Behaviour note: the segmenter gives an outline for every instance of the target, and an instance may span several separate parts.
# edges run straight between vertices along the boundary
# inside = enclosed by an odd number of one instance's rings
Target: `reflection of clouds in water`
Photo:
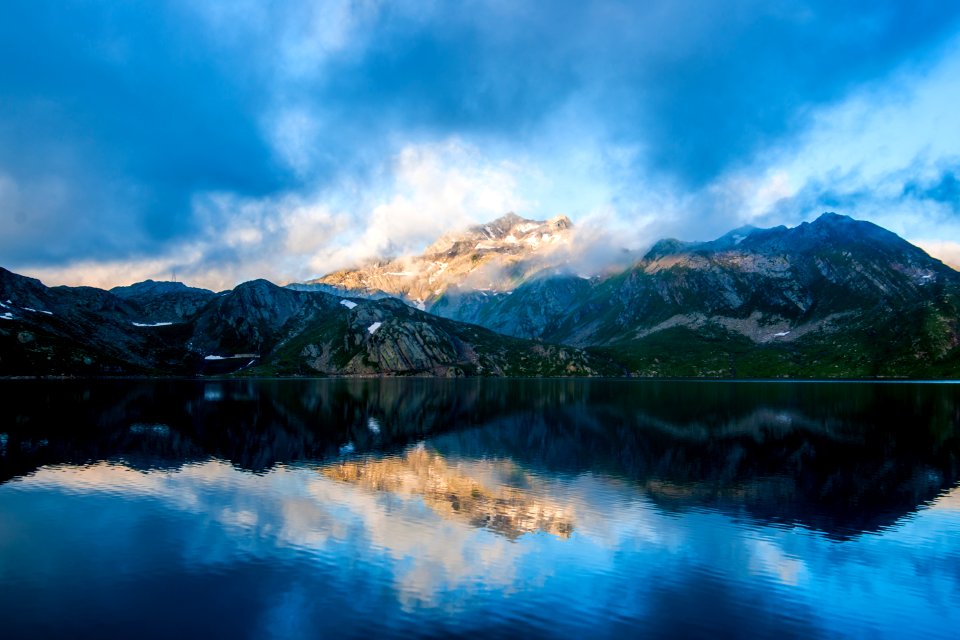
[[[756,575],[766,575],[775,579],[787,586],[797,586],[806,580],[807,572],[805,563],[797,558],[787,556],[779,546],[770,540],[757,539],[747,542],[751,553],[749,565],[750,572]]]
[[[167,507],[199,514],[233,532],[234,551],[257,557],[270,557],[280,548],[295,548],[322,562],[330,562],[330,555],[343,552],[332,548],[337,543],[354,544],[356,556],[382,555],[392,559],[397,591],[401,600],[412,608],[438,604],[441,593],[468,599],[469,593],[449,593],[470,585],[505,588],[517,579],[513,568],[517,556],[526,550],[495,535],[458,522],[442,520],[416,499],[400,499],[392,495],[376,495],[326,478],[309,469],[279,467],[262,476],[241,472],[226,463],[212,460],[201,464],[186,465],[179,470],[142,472],[117,464],[103,463],[82,467],[59,466],[42,469],[20,483],[34,487],[55,488],[74,493],[100,492],[118,495],[127,500],[141,497],[161,500]],[[230,551],[199,544],[184,551],[197,566],[228,560]]]
[[[44,488],[79,494],[105,493],[130,502],[140,498],[154,500],[168,508],[201,516],[192,520],[219,525],[229,536],[199,536],[179,551],[193,567],[230,562],[238,553],[257,558],[288,559],[291,548],[312,561],[333,566],[384,565],[405,610],[436,606],[449,614],[465,609],[480,592],[518,593],[535,588],[563,589],[563,596],[581,603],[616,600],[630,584],[623,611],[636,616],[645,596],[696,572],[718,576],[732,584],[757,585],[758,578],[781,595],[809,605],[829,618],[862,619],[899,628],[902,617],[912,618],[931,607],[942,608],[942,624],[960,624],[955,594],[960,593],[960,573],[942,569],[957,565],[958,488],[946,493],[927,508],[878,534],[866,534],[841,543],[799,527],[759,527],[704,508],[670,514],[654,507],[633,483],[594,474],[555,476],[531,474],[521,480],[530,497],[554,502],[576,516],[576,526],[569,541],[541,532],[522,535],[514,540],[435,512],[419,495],[379,492],[324,477],[315,469],[282,466],[259,476],[213,460],[170,470],[137,471],[121,465],[104,463],[83,467],[49,467],[5,486],[17,490]],[[509,461],[449,460],[458,473],[493,481],[519,477]],[[296,592],[277,600],[278,611],[299,605]],[[609,580],[587,579],[583,576],[606,576]]]
[[[521,549],[497,536],[456,521],[444,520],[428,508],[417,498],[402,499],[393,494],[373,493],[317,475],[309,480],[307,486],[314,503],[337,514],[339,531],[331,531],[330,536],[344,541],[354,534],[361,536],[365,544],[395,561],[394,570],[398,594],[404,604],[421,606],[434,604],[439,594],[474,584],[503,587],[510,584],[514,578],[513,561]],[[292,522],[285,522],[284,537],[288,540],[301,540],[307,531],[296,528]],[[490,571],[491,567],[500,567],[498,571]],[[344,526],[349,521],[354,527]]]

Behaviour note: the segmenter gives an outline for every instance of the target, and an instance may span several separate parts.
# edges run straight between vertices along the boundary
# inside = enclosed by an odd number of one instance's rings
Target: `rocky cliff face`
[[[380,261],[359,268],[340,271],[325,276],[306,285],[315,285],[326,291],[349,291],[365,297],[380,297],[384,294],[400,298],[421,309],[429,309],[435,301],[446,292],[454,289],[502,291],[511,290],[534,273],[554,264],[570,242],[572,223],[564,215],[547,221],[529,220],[511,213],[487,224],[475,226],[461,232],[445,234],[420,255]]]

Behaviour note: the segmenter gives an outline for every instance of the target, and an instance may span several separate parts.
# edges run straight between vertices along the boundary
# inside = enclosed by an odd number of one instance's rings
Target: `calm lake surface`
[[[0,381],[0,637],[54,637],[447,637],[960,637],[960,384],[432,380],[240,381]]]

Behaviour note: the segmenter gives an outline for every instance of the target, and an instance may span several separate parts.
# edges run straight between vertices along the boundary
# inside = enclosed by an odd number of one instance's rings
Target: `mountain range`
[[[219,293],[170,282],[148,281],[107,291],[86,287],[47,287],[35,280],[0,269],[0,375],[182,375],[238,373],[254,375],[505,375],[509,376],[606,375],[721,377],[956,377],[960,369],[960,274],[893,233],[871,223],[828,212],[809,224],[765,229],[744,226],[710,242],[659,241],[627,267],[596,275],[576,272],[577,237],[570,219],[528,220],[514,214],[460,232],[445,234],[420,255],[380,260],[284,288],[259,279]]]

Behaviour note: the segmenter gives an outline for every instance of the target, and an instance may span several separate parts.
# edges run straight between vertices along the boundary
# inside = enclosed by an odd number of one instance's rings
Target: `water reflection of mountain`
[[[0,385],[0,403],[6,416],[0,426],[0,480],[22,475],[46,463],[81,463],[118,457],[139,468],[164,467],[213,456],[258,473],[276,464],[328,460],[350,452],[400,452],[407,444],[430,437],[430,446],[441,454],[466,459],[492,456],[511,459],[531,471],[574,474],[589,472],[628,481],[666,510],[708,506],[769,521],[803,524],[840,536],[878,529],[913,511],[960,480],[960,388],[952,385],[800,384],[605,381],[373,380],[254,381],[8,381]]]
[[[388,456],[378,459],[349,460],[322,467],[320,471],[326,477],[358,486],[368,490],[389,492],[393,494],[419,496],[435,512],[445,518],[463,521],[475,526],[489,529],[515,540],[525,533],[545,532],[563,538],[569,538],[575,526],[571,509],[520,488],[505,486],[488,486],[482,481],[449,464],[441,455],[418,446],[399,456]]]

